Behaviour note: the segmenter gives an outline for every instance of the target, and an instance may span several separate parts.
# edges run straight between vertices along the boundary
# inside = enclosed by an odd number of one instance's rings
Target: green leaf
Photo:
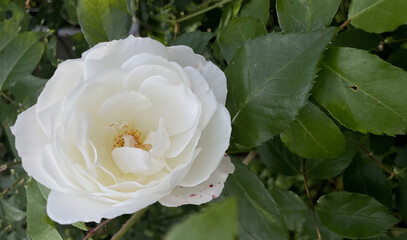
[[[9,42],[10,42],[17,36],[18,32],[18,26],[14,23],[10,21],[4,20],[6,21],[0,22],[0,51],[2,51],[5,46],[7,46]]]
[[[361,49],[366,50],[375,50],[383,39],[380,35],[366,32],[359,29],[353,28],[340,32],[332,41],[332,46],[341,47],[349,47]]]
[[[277,174],[282,174],[288,176],[295,176],[300,174],[301,165],[301,161],[299,157],[288,150],[285,146],[281,141],[279,137],[275,137],[275,138],[265,143],[257,148],[261,161],[266,164],[269,170]]]
[[[257,18],[262,21],[264,25],[268,25],[267,24],[269,18],[270,10],[270,1],[268,0],[251,0],[250,2],[243,6],[240,13],[240,17],[244,17],[247,16]]]
[[[44,47],[44,43],[38,41],[43,34],[32,32],[25,32],[18,35],[11,41],[1,50],[0,59],[0,89],[7,89],[13,86],[16,81],[29,75],[35,68],[42,55]]]
[[[165,240],[176,240],[180,239],[195,240],[220,239],[231,240],[236,239],[237,231],[237,201],[235,198],[231,198],[219,203],[213,204],[206,210],[198,214],[190,216],[187,220],[177,225],[171,230]]]
[[[208,43],[213,36],[213,34],[209,32],[205,32],[195,31],[196,32],[186,33],[181,35],[174,40],[170,41],[169,44],[170,46],[177,45],[185,45],[191,47],[194,51],[195,53],[202,54],[206,51],[207,51],[207,47]]]
[[[45,200],[46,199],[47,201],[50,191],[51,193],[51,190],[38,182],[37,183],[38,189],[39,189],[41,193]]]
[[[273,188],[271,191],[271,195],[277,204],[279,210],[284,219],[284,221],[288,229],[292,231],[297,231],[301,230],[304,223],[307,217],[308,209],[307,205],[300,199],[298,195],[290,191],[278,189],[279,188]]]
[[[403,49],[397,49],[396,51],[391,54],[387,60],[390,63],[394,65],[404,69],[405,70],[407,70],[407,50]]]
[[[316,209],[321,220],[330,230],[344,237],[353,239],[366,238],[372,237],[384,232],[391,226],[398,222],[397,220],[384,206],[374,199],[366,195],[356,193],[340,192],[333,192],[319,198]]]
[[[325,57],[321,63],[322,70],[318,73],[319,76],[313,89],[313,94],[317,101],[329,111],[331,115],[347,128],[364,133],[369,132],[379,135],[386,134],[391,136],[405,133],[407,126],[407,109],[406,105],[407,99],[405,92],[407,88],[407,72],[388,63],[382,60],[377,56],[362,50],[347,48],[333,48],[326,51]]]
[[[10,221],[18,221],[22,220],[25,216],[25,212],[22,211],[7,201],[3,199],[1,199],[1,201],[5,214],[6,219]]]
[[[239,200],[239,240],[254,239],[264,239],[268,240],[272,235],[274,240],[288,239],[288,235],[282,218],[279,212],[276,204],[269,192],[265,189],[263,184],[259,180],[256,175],[249,171],[241,162],[233,160],[236,169],[234,173],[227,178],[223,192],[224,196],[237,196]]]
[[[308,237],[306,238],[299,238],[302,239],[311,239],[315,240],[319,238],[318,237],[315,226],[315,222],[312,211],[310,208],[307,213],[307,217],[305,223],[303,224],[302,233],[304,235]],[[323,240],[342,240],[344,239],[331,231],[321,222],[319,217],[318,216],[317,212],[315,212],[316,217],[319,230],[321,234]]]
[[[349,9],[348,17],[351,19],[351,24],[356,27],[364,30],[368,32],[379,33],[385,32],[389,32],[395,30],[399,26],[403,24],[407,23],[407,16],[406,12],[407,8],[407,1],[403,0],[352,0]]]
[[[318,30],[326,26],[330,25],[331,22],[336,13],[341,2],[341,0],[305,0],[277,0],[276,5],[279,24],[281,28],[284,32],[290,32],[313,31]]]
[[[316,106],[309,102],[300,112],[296,118],[287,129],[282,132],[280,136],[283,143],[293,152],[304,158],[325,158],[330,159],[337,158],[343,151],[345,144],[344,137],[339,129],[331,119]]]
[[[392,209],[392,191],[391,186],[387,178],[379,167],[370,161],[370,162],[364,160],[358,155],[356,155],[353,161],[346,170],[344,174],[343,179],[344,190],[351,192],[354,192],[366,194],[374,198],[380,202],[384,205],[389,209]]]
[[[26,77],[21,78],[16,82],[14,88],[13,86],[12,92],[14,96],[16,101],[20,103],[26,108],[27,108],[33,105],[37,102],[37,99],[44,87],[47,81],[46,79],[42,79],[31,75],[27,75]]]
[[[131,26],[132,17],[128,11],[126,1],[118,0],[80,0],[78,3],[77,12],[79,23],[86,40],[90,46],[93,46],[100,42],[109,41],[116,39],[121,39],[127,37]]]
[[[73,223],[72,225],[79,229],[84,230],[82,231],[87,231],[89,230],[86,225],[85,223],[81,222],[75,222],[77,223]]]
[[[62,238],[54,227],[49,224],[50,220],[46,213],[46,200],[43,196],[36,182],[33,180],[28,184],[27,191],[27,231],[30,236],[33,240],[42,240],[47,239],[58,240],[58,239],[62,240]]]
[[[317,69],[317,65],[323,51],[336,32],[334,27],[315,32],[301,33],[272,33],[247,41],[246,45],[238,50],[226,71],[229,91],[227,105],[232,118],[232,126],[231,149],[247,149],[257,146],[283,131],[295,118],[299,110],[304,106],[309,95]]]
[[[394,239],[396,240],[407,240],[407,233],[403,233],[405,234],[399,235],[399,236]]]
[[[398,208],[399,208],[400,214],[404,220],[405,221],[407,221],[407,178],[403,178],[399,183],[396,193],[396,200]]]
[[[398,152],[394,160],[394,164],[400,168],[404,168],[407,167],[407,146],[406,146]]]
[[[218,42],[221,48],[222,53],[226,61],[229,63],[234,55],[237,49],[238,49],[246,44],[247,40],[252,39],[259,36],[268,33],[263,23],[259,20],[255,18],[251,17],[244,17],[242,18],[236,18],[232,20],[224,27],[220,33],[218,38]]]
[[[353,132],[344,132],[346,143],[345,149],[343,152],[338,158],[334,159],[311,159],[306,161],[307,176],[311,178],[321,179],[325,179],[337,176],[345,170],[352,161],[353,158],[356,153],[356,141]]]

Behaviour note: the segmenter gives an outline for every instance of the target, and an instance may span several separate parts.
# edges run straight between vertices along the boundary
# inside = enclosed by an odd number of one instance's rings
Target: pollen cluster
[[[130,141],[126,142],[131,144],[130,145],[125,147],[133,147],[142,149],[146,151],[148,151],[152,148],[152,144],[143,144],[145,140],[145,138],[140,131],[136,129],[132,129],[132,128],[125,125],[120,128],[118,136],[114,138],[114,142],[113,146],[114,148],[123,147],[129,144],[126,144],[125,139],[128,139],[129,137],[133,137],[134,141]]]

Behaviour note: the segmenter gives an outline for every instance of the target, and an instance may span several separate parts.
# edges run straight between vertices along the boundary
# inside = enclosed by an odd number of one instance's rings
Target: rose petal
[[[197,69],[199,69],[206,61],[204,57],[193,52],[192,48],[183,45],[180,45],[176,46],[166,47],[169,54],[168,60],[176,62],[182,66],[182,67],[191,66]]]
[[[138,148],[130,147],[122,147],[120,148],[116,148],[112,151],[112,155],[113,159],[117,165],[123,173],[129,173],[147,175],[151,175],[156,173],[163,168],[163,163],[155,159],[146,151]]]
[[[202,113],[201,118],[199,124],[199,128],[202,129],[206,126],[211,118],[217,107],[217,101],[212,91],[205,80],[202,76],[197,70],[189,66],[184,69],[190,77],[192,87],[192,91],[197,95],[201,102],[202,108]]]
[[[38,119],[40,125],[46,134],[49,138],[52,134],[52,126],[55,124],[51,124],[51,119],[55,119],[56,115],[55,111],[49,111],[50,107],[61,102],[68,93],[79,84],[83,81],[83,62],[80,58],[75,60],[68,60],[60,64],[54,74],[49,80],[46,84],[43,90],[38,99],[37,107],[37,111]],[[60,106],[56,108],[60,108]]]
[[[197,147],[201,147],[202,150],[195,160],[195,161],[188,174],[179,185],[188,187],[197,185],[207,180],[212,172],[216,169],[223,157],[224,153],[227,149],[229,145],[229,140],[231,132],[230,120],[230,116],[226,108],[222,105],[218,104],[218,107],[212,118],[205,129],[203,131]]]
[[[146,79],[141,85],[139,91],[141,93],[148,97],[153,106],[142,113],[135,121],[135,126],[140,126],[140,129],[145,126],[149,126],[156,125],[149,131],[156,128],[161,117],[164,119],[169,136],[175,135],[190,129],[199,118],[202,110],[200,103],[196,96],[192,93],[190,89],[186,88],[184,84],[174,85],[172,84],[162,76],[156,76]]]
[[[145,140],[144,144],[151,144],[152,146],[152,150],[151,148],[150,152],[153,156],[162,157],[171,145],[171,142],[165,127],[164,125],[164,121],[161,117],[159,124],[159,126],[156,132],[150,134],[150,136]]]
[[[226,99],[227,90],[226,83],[226,78],[222,70],[221,70],[215,65],[211,62],[206,60],[201,55],[195,54],[191,48],[186,46],[174,46],[168,47],[169,57],[169,61],[174,61],[178,63],[183,67],[190,66],[198,70],[206,80],[209,86],[212,90],[217,99],[218,102],[225,105]]]
[[[224,183],[226,180],[229,174],[234,172],[234,166],[231,162],[229,157],[224,157],[217,169],[212,173],[208,180],[196,186],[192,187],[187,187],[177,186],[170,194],[159,200],[160,204],[169,207],[174,207],[187,204],[193,204],[197,205],[208,202],[220,195],[224,187]]]
[[[217,100],[219,104],[225,105],[226,101],[227,91],[227,84],[226,77],[223,71],[216,66],[216,65],[211,62],[207,61],[202,67],[198,69],[202,75],[206,80],[210,88],[213,92],[216,97]]]
[[[100,72],[106,69],[111,68],[119,68],[131,57],[138,54],[143,53],[148,53],[166,58],[168,57],[166,47],[157,41],[153,40],[149,38],[139,38],[131,36],[123,40],[116,40],[106,43],[99,44],[84,53],[82,57],[84,60],[84,72],[85,80],[90,78],[96,75]]]
[[[97,112],[98,115],[108,123],[124,122],[134,118],[142,111],[152,106],[151,102],[143,95],[137,92],[133,91],[122,91],[107,98],[100,107]]]
[[[36,120],[36,104],[19,115],[14,126],[10,129],[15,136],[15,146],[19,155],[23,159],[22,164],[25,171],[39,182],[49,188],[64,191],[64,188],[57,184],[53,179],[42,167],[42,158],[45,145],[50,143],[50,139],[46,136]]]
[[[57,222],[61,224],[69,224],[80,221],[85,222],[100,222],[102,218],[113,218],[122,214],[123,214],[122,209],[118,209],[112,208],[111,204],[94,199],[88,196],[79,195],[77,192],[64,193],[52,190],[48,196],[47,205],[47,213],[50,218]]]

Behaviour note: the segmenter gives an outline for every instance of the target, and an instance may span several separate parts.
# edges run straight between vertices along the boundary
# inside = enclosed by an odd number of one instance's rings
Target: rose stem
[[[7,163],[0,166],[0,172],[5,170],[12,166],[16,165],[21,164],[21,161],[14,161],[16,162]]]
[[[196,12],[181,18],[173,20],[174,19],[163,19],[164,21],[175,24],[175,23],[179,23],[187,20],[205,13],[216,8],[220,7],[229,2],[234,1],[232,0],[224,0],[222,1],[217,3],[213,5]]]
[[[303,172],[302,172],[304,180],[304,183],[307,195],[309,199],[310,204],[313,215],[314,221],[315,226],[318,238],[318,240],[322,240],[322,238],[317,222],[317,220],[315,212],[315,207],[312,200],[309,189],[307,181],[306,166],[306,159],[302,159],[303,161]]]
[[[146,208],[134,213],[131,217],[131,218],[127,220],[127,221],[121,228],[111,239],[112,240],[118,240],[122,238],[126,233],[134,224],[140,217],[145,211],[148,208]]]
[[[87,235],[82,239],[85,240],[86,240],[93,236],[94,233],[102,227],[111,221],[113,219],[108,219],[106,220],[94,228],[89,231]]]
[[[11,190],[11,189],[20,184],[24,181],[23,177],[20,177],[19,179],[10,186],[5,189],[5,190],[0,193],[0,198],[1,198]]]
[[[244,165],[248,165],[255,157],[257,154],[257,152],[255,151],[250,151],[246,157],[242,162]]]
[[[374,157],[373,153],[368,151],[360,142],[356,142],[356,144],[361,151],[368,157],[378,166],[391,175],[390,176],[389,178],[392,179],[395,177],[398,178],[398,176],[391,170]]]

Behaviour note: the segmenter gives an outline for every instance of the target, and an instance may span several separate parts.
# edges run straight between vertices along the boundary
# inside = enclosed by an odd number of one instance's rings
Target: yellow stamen
[[[147,151],[151,150],[152,146],[151,144],[143,144],[145,140],[145,138],[141,133],[141,132],[136,129],[132,129],[126,125],[120,128],[118,136],[114,138],[114,142],[113,146],[114,148],[123,147],[133,147],[142,149],[146,151]]]

